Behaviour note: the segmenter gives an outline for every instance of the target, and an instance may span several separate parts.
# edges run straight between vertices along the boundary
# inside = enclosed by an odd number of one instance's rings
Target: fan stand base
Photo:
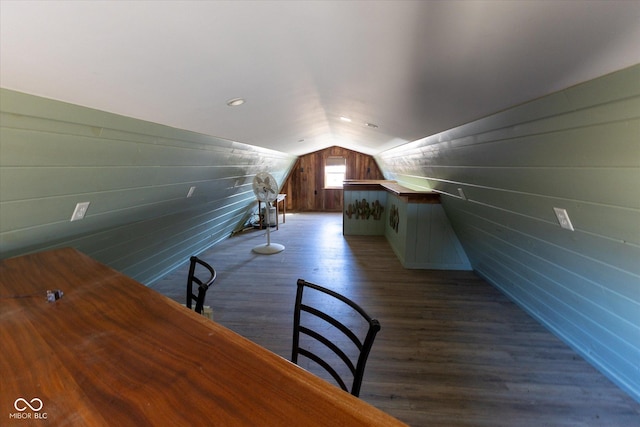
[[[269,244],[265,244],[259,245],[253,248],[252,250],[257,253],[262,254],[273,254],[278,253],[284,250],[286,248],[282,245],[277,243],[271,243]]]

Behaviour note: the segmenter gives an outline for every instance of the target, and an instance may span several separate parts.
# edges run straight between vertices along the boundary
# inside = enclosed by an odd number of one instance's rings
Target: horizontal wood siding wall
[[[389,206],[388,205],[388,193],[384,190],[368,190],[364,191],[344,191],[343,228],[344,235],[385,235],[385,225],[388,221]],[[376,202],[383,208],[379,219],[370,214],[368,217],[360,214],[363,210],[357,211],[357,205],[368,206],[371,210]]]
[[[462,126],[380,154],[376,157],[387,178],[409,187],[433,189],[441,193],[443,206],[475,270],[512,298],[633,396],[640,401],[640,69],[639,65],[567,89]],[[560,228],[553,207],[566,209],[575,228],[573,232]],[[462,189],[467,199],[462,198],[458,189]]]
[[[0,95],[0,254],[3,258],[54,247],[71,246],[146,284],[162,276],[189,257],[226,238],[243,224],[256,204],[252,186],[253,175],[267,170],[281,183],[296,160],[294,156],[82,107],[2,89]],[[69,222],[76,203],[86,201],[91,203],[84,220]],[[197,187],[192,197],[186,198],[191,185]]]
[[[372,179],[376,180],[383,179],[383,175],[378,166],[373,156],[335,146],[300,156],[285,183],[283,191],[287,193],[287,209],[295,211],[342,211],[343,195],[341,189],[324,189],[324,167],[326,160],[329,156],[343,156],[346,160],[346,179],[357,180]]]
[[[433,204],[410,204],[406,205],[408,226],[404,260],[404,266],[408,268],[463,270],[471,270],[469,261],[456,235],[452,228],[441,204],[435,203]]]

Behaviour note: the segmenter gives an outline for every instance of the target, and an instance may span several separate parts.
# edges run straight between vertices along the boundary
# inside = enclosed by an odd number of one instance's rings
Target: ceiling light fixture
[[[378,128],[378,125],[371,123],[365,123],[366,126],[372,128]]]
[[[341,116],[340,119],[341,120],[345,122],[349,122],[353,121],[351,119],[347,117]]]
[[[239,106],[243,104],[244,104],[245,100],[242,98],[234,98],[227,101],[227,105],[231,107],[235,106]]]

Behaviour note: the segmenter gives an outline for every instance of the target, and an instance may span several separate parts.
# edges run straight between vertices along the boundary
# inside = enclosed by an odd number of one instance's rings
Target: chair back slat
[[[217,275],[215,270],[209,264],[193,255],[190,259],[190,265],[187,284],[186,304],[187,308],[192,309],[192,301],[195,301],[194,311],[200,314],[203,313],[204,304],[206,292],[216,279]],[[207,277],[205,281],[200,277]],[[205,274],[205,276],[201,276],[200,273]],[[197,288],[193,286],[195,282]],[[195,289],[197,289],[197,294],[195,293]],[[200,275],[199,278],[196,274]]]
[[[356,367],[349,357],[335,344],[325,337],[319,333],[303,326],[300,326],[299,332],[307,335],[313,338],[322,343],[341,359],[344,363],[349,369],[354,376],[357,368]]]
[[[362,348],[362,343],[360,339],[346,326],[344,324],[328,314],[324,313],[317,309],[303,304],[301,304],[300,309],[304,311],[312,314],[320,318],[329,323],[340,330],[344,334],[351,339],[351,340],[357,347],[360,351]]]
[[[344,381],[341,377],[332,366],[327,363],[326,361],[315,354],[303,348],[299,349],[299,354],[304,356],[312,360],[325,369],[334,379],[343,390],[349,392],[348,388]]]

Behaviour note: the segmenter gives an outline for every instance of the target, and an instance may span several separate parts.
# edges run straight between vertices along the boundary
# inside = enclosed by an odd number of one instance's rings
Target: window
[[[325,188],[342,188],[346,173],[346,159],[343,157],[327,157],[325,164],[325,180],[324,184]]]

